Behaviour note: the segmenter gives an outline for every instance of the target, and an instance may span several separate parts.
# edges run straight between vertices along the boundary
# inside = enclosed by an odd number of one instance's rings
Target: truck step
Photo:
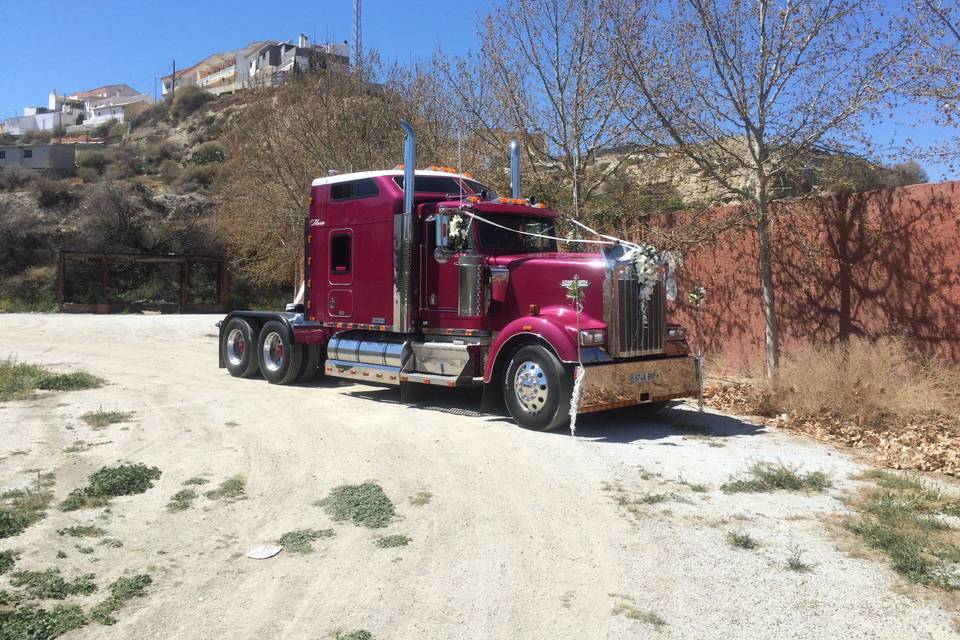
[[[411,372],[400,374],[400,381],[403,382],[415,383],[445,387],[465,387],[476,386],[482,378],[478,379],[468,376],[454,376],[429,373]]]
[[[401,381],[400,368],[379,365],[328,359],[324,366],[324,372],[328,376],[353,380],[378,384],[399,385]]]

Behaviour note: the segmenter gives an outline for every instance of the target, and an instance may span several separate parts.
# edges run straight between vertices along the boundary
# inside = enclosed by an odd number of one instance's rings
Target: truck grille
[[[666,329],[666,303],[663,282],[658,283],[650,299],[646,301],[640,300],[640,287],[632,264],[627,264],[615,264],[610,272],[607,290],[606,311],[609,335],[610,354],[615,357],[628,357],[645,355],[663,352]]]

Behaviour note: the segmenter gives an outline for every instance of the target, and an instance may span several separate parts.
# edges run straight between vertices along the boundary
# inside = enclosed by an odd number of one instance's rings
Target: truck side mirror
[[[664,257],[664,283],[666,295],[666,299],[671,302],[675,301],[678,295],[677,272],[677,266],[682,263],[682,256],[677,252],[665,252]]]

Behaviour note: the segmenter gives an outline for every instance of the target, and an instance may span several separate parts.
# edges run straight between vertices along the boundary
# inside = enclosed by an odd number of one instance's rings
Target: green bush
[[[190,162],[195,165],[220,164],[224,162],[225,157],[223,148],[217,143],[209,142],[202,145],[191,155]]]
[[[96,171],[101,176],[110,162],[107,156],[103,151],[82,151],[77,154],[76,163],[78,167],[91,169]]]
[[[189,86],[177,90],[170,113],[175,119],[179,120],[195,112],[208,102],[215,98],[212,94],[199,87],[193,86]]]
[[[91,137],[98,138],[104,138],[111,134],[111,129],[119,123],[116,119],[112,118],[94,127],[90,133]]]

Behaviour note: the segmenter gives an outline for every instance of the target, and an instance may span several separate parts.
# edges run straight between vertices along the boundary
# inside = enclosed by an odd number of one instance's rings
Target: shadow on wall
[[[785,349],[807,342],[830,343],[850,337],[902,333],[927,350],[956,362],[960,357],[960,181],[782,203],[775,209],[772,235],[777,311],[780,320],[781,344]],[[748,370],[762,361],[764,327],[761,313],[756,238],[752,230],[738,230],[690,253],[687,257],[681,285],[689,291],[698,279],[708,291],[707,305],[702,309],[706,353],[724,353],[724,360],[738,369]],[[681,300],[678,311],[683,321],[692,327],[692,310]],[[736,215],[732,207],[709,212],[718,217]]]

